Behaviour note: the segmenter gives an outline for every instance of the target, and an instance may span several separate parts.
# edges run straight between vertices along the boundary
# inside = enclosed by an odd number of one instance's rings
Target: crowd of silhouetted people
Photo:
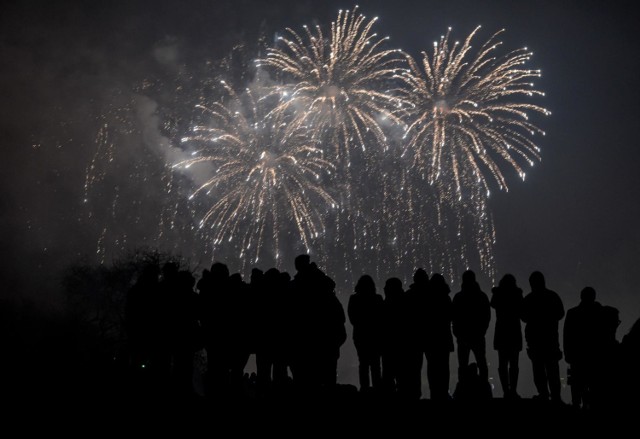
[[[534,271],[529,278],[530,292],[525,295],[513,275],[506,274],[491,291],[491,298],[482,290],[473,271],[463,272],[460,291],[453,295],[443,275],[419,269],[414,273],[412,284],[405,290],[399,277],[386,280],[381,296],[371,275],[361,276],[348,302],[347,311],[359,364],[360,392],[408,400],[422,398],[422,370],[425,360],[431,401],[484,401],[493,397],[487,359],[486,336],[494,308],[496,317],[493,345],[498,354],[498,375],[504,399],[519,399],[518,389],[520,354],[524,347],[530,360],[538,399],[562,404],[560,362],[564,355],[573,406],[585,408],[604,406],[624,397],[623,392],[638,395],[639,383],[640,322],[636,322],[620,343],[615,333],[620,323],[618,309],[597,303],[595,289],[587,287],[582,290],[580,304],[566,312],[559,295],[546,287],[544,274]],[[347,339],[345,311],[335,292],[335,282],[304,254],[295,258],[295,276],[272,268],[265,272],[254,267],[248,283],[219,262],[204,270],[198,283],[190,271],[180,271],[178,264],[148,265],[128,293],[125,319],[131,368],[170,385],[175,392],[187,396],[193,395],[194,359],[196,352],[206,352],[205,396],[228,395],[246,386],[246,368],[251,355],[255,355],[257,373],[253,383],[258,394],[294,388],[310,393],[333,388],[337,383],[337,367],[341,347]],[[450,356],[456,351],[458,383],[450,393]],[[558,329],[564,317],[564,335],[562,347]]]

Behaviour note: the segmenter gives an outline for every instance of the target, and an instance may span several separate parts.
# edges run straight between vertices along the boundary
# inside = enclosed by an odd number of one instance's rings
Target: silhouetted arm
[[[554,292],[555,298],[555,306],[554,304],[555,312],[555,316],[558,321],[562,319],[565,315],[565,312],[562,300],[561,299],[558,294]]]
[[[489,305],[497,311],[500,305],[500,297],[499,289],[495,287],[493,288],[492,289],[492,297]]]
[[[573,363],[573,349],[575,337],[574,329],[573,312],[569,311],[566,318],[563,329],[563,347],[566,363]]]
[[[358,319],[357,304],[357,298],[353,295],[352,295],[349,300],[348,305],[348,309],[347,311],[349,320],[352,325],[352,326],[356,326],[358,324],[357,319]]]
[[[487,296],[483,292],[483,321],[482,319],[484,335],[487,331],[490,323],[491,317],[491,310],[490,303]]]
[[[521,313],[520,317],[523,322],[528,323],[530,320],[530,306],[531,299],[528,294],[527,296],[523,298],[521,306]]]

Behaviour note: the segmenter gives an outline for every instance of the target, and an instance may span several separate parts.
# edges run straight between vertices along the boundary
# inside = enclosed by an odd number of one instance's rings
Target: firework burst
[[[516,50],[501,58],[493,54],[502,43],[494,41],[501,31],[493,35],[473,57],[471,41],[481,27],[477,27],[463,43],[450,44],[450,31],[436,42],[431,56],[424,51],[421,66],[408,55],[409,70],[399,76],[406,84],[406,97],[412,104],[409,112],[412,121],[407,130],[407,149],[413,154],[416,167],[427,175],[430,182],[451,178],[456,195],[461,196],[464,188],[481,184],[488,193],[489,187],[486,175],[492,177],[501,189],[507,189],[507,182],[497,161],[502,160],[515,169],[521,178],[526,178],[521,162],[531,166],[540,159],[539,150],[532,138],[535,134],[545,135],[543,131],[529,121],[529,113],[551,114],[546,109],[520,99],[545,94],[535,89],[532,80],[541,76],[540,70],[523,69],[523,65],[533,56],[526,48]]]
[[[265,117],[269,110],[269,97],[255,97],[253,91],[247,88],[242,97],[223,81],[229,102],[217,102],[210,106],[198,106],[211,123],[194,127],[192,134],[181,141],[197,148],[192,158],[179,162],[174,166],[183,169],[206,163],[212,164],[212,175],[191,194],[191,199],[203,194],[211,196],[214,201],[200,222],[200,228],[208,229],[214,245],[221,248],[239,237],[240,258],[248,257],[252,263],[257,262],[265,240],[272,240],[275,250],[274,258],[279,259],[279,243],[292,224],[305,248],[308,252],[313,242],[325,229],[323,218],[329,208],[337,204],[326,189],[326,178],[332,173],[333,165],[324,159],[322,151],[300,130],[287,130],[286,125]]]
[[[349,165],[352,147],[359,147],[363,152],[372,140],[386,149],[388,144],[383,125],[388,122],[401,123],[396,113],[403,102],[388,89],[403,60],[397,56],[401,50],[383,50],[382,45],[389,37],[381,38],[371,31],[378,17],[367,21],[366,17],[358,12],[357,7],[352,11],[340,11],[336,21],[332,25],[328,39],[319,25],[313,30],[305,25],[302,36],[288,27],[289,38],[279,37],[283,47],[269,49],[266,58],[257,63],[273,70],[286,84],[277,90],[283,98],[275,111],[281,114],[290,112],[293,116],[292,129],[305,125],[318,137],[328,138],[335,150],[336,162]]]
[[[465,235],[465,223],[472,228],[472,234],[476,236],[478,252],[485,268],[490,268],[495,234],[487,202],[490,191],[490,180],[495,181],[500,189],[507,190],[507,182],[500,164],[508,164],[524,181],[526,165],[533,166],[540,158],[540,150],[532,138],[537,134],[544,135],[543,131],[529,121],[529,115],[535,113],[549,115],[550,111],[522,99],[545,94],[534,88],[533,79],[541,76],[540,70],[530,70],[523,67],[533,54],[525,48],[516,50],[502,57],[495,55],[496,49],[502,44],[495,40],[502,31],[496,33],[474,53],[470,44],[481,27],[477,27],[462,43],[450,43],[450,30],[435,43],[431,56],[424,51],[421,65],[408,55],[409,69],[397,76],[405,83],[405,99],[412,103],[407,109],[408,127],[405,134],[406,144],[404,154],[411,156],[416,174],[433,185],[442,209],[450,212],[457,220],[450,235],[456,236]]]

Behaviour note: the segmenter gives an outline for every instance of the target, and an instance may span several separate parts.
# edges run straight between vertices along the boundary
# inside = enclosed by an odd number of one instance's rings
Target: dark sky
[[[60,269],[86,255],[92,259],[102,225],[88,221],[82,200],[86,169],[95,151],[95,138],[105,112],[113,111],[148,78],[169,78],[185,66],[195,66],[204,59],[220,59],[239,41],[255,39],[262,29],[269,36],[287,26],[298,28],[304,23],[329,22],[340,8],[351,8],[351,3],[304,1],[264,2],[255,0],[211,1],[14,1],[4,0],[0,9],[0,138],[2,153],[0,180],[0,238],[2,294],[37,298],[46,303],[55,302]],[[638,15],[630,2],[568,1],[517,2],[511,1],[359,1],[363,13],[380,16],[378,27],[395,45],[415,54],[429,47],[450,25],[461,38],[480,23],[487,32],[507,28],[502,40],[510,48],[527,46],[535,52],[532,64],[544,72],[538,86],[547,93],[543,103],[554,114],[538,123],[548,134],[541,143],[543,160],[528,173],[526,183],[511,177],[509,193],[492,192],[492,206],[497,233],[496,261],[499,273],[512,272],[525,287],[528,274],[537,268],[546,274],[548,287],[559,292],[568,308],[577,304],[581,287],[594,286],[602,302],[620,308],[623,334],[640,314],[637,261],[640,254],[640,198],[640,145],[637,134],[640,106]],[[144,225],[131,228],[126,246],[145,242]],[[139,119],[147,117],[137,90]],[[146,137],[145,127],[138,128],[139,136]]]

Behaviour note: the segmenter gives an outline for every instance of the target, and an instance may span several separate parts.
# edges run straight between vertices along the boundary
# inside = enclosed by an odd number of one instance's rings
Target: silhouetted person
[[[252,333],[255,316],[252,312],[252,307],[250,290],[250,286],[244,282],[240,273],[233,273],[228,280],[228,296],[226,300],[228,329],[228,334],[229,338],[228,343],[229,348],[228,353],[229,357],[228,364],[231,383],[236,386],[240,385],[248,359],[253,351],[253,334]]]
[[[610,306],[602,306],[598,324],[599,329],[597,342],[595,344],[599,353],[595,358],[594,371],[591,396],[591,404],[594,409],[613,409],[617,404],[619,389],[626,387],[626,383],[622,382],[618,378],[620,374],[621,352],[620,345],[616,338],[616,333],[620,323],[618,309]]]
[[[277,314],[277,300],[280,293],[280,272],[276,268],[272,268],[264,272],[263,285],[256,302],[257,304],[257,320],[258,324],[255,336],[257,341],[256,348],[256,360],[258,384],[263,387],[272,382],[272,376],[275,358],[276,340],[277,335],[276,330]]]
[[[260,308],[264,289],[264,272],[258,268],[254,268],[251,270],[250,281],[248,290],[249,298],[249,305],[247,311],[247,315],[250,335],[249,339],[250,353],[256,354],[258,350],[261,320],[260,316],[261,312]]]
[[[314,281],[310,267],[310,257],[307,255],[300,255],[295,258],[294,263],[296,272],[291,284],[292,299],[291,314],[292,322],[291,358],[293,377],[295,382],[302,387],[307,387],[311,385],[313,376],[313,369],[311,365],[313,358],[313,348],[310,344],[310,340],[312,333],[310,326],[307,320],[306,314],[311,311],[313,305],[312,301],[309,297],[315,288]]]
[[[595,289],[586,286],[581,292],[581,301],[579,305],[567,310],[563,333],[563,343],[565,359],[570,366],[570,379],[572,402],[573,406],[588,408],[591,403],[591,393],[593,388],[595,362],[600,354],[597,344],[600,337],[600,323],[602,316],[602,305],[595,300],[596,296]]]
[[[543,274],[537,271],[531,274],[529,281],[532,291],[523,299],[522,320],[526,323],[525,332],[525,338],[527,342],[527,353],[532,362],[534,381],[538,394],[537,398],[546,400],[551,396],[552,401],[561,402],[560,389],[559,361],[562,357],[559,343],[558,326],[560,320],[564,317],[565,311],[561,300],[558,294],[546,288],[545,281]]]
[[[375,283],[370,275],[363,275],[358,281],[355,287],[355,293],[350,297],[348,305],[348,315],[353,328],[353,339],[359,362],[359,373],[360,391],[367,391],[371,384],[374,389],[379,389],[381,384],[381,334],[383,298],[376,293]]]
[[[295,304],[294,321],[295,340],[293,349],[296,353],[294,363],[294,379],[303,387],[333,386],[336,382],[337,370],[337,363],[340,353],[340,347],[346,339],[345,320],[344,309],[335,294],[335,282],[318,268],[315,263],[311,263],[308,255],[301,255],[295,258],[295,265],[297,272],[292,283],[292,290]]]
[[[389,393],[395,393],[398,389],[399,376],[403,350],[406,343],[402,330],[404,315],[403,316],[402,302],[404,293],[401,279],[395,278],[390,278],[385,282],[382,324],[382,377],[384,390]]]
[[[225,264],[215,262],[208,274],[203,273],[203,278],[198,284],[200,291],[200,318],[202,326],[204,343],[207,354],[207,373],[206,382],[207,392],[211,394],[223,390],[228,390],[231,382],[231,375],[233,351],[233,340],[234,336],[230,327],[232,323],[231,314],[232,303],[230,293],[229,270]]]
[[[274,302],[273,306],[274,312],[273,320],[274,326],[273,365],[273,381],[276,385],[281,386],[288,383],[288,369],[291,364],[291,346],[292,338],[291,333],[293,324],[291,314],[292,310],[291,283],[291,278],[288,272],[280,272],[277,282],[276,293],[273,298]]]
[[[423,310],[429,287],[429,276],[424,269],[418,268],[413,276],[413,282],[404,295],[402,302],[404,320],[403,329],[405,340],[400,371],[399,393],[402,398],[411,400],[420,398],[422,393],[421,373],[423,358],[427,335],[425,334]]]
[[[319,319],[322,323],[320,326],[321,331],[320,344],[320,384],[326,387],[334,387],[337,381],[337,370],[338,360],[340,356],[340,349],[346,340],[346,319],[344,309],[335,292],[335,283],[330,277],[325,274],[313,263],[312,268],[316,273],[321,293],[321,299],[319,302]]]
[[[195,279],[189,271],[181,271],[176,273],[174,288],[169,292],[170,322],[170,351],[172,359],[172,379],[175,391],[180,395],[189,396],[194,393],[192,381],[194,368],[194,354],[197,350],[202,348],[200,329],[198,318],[198,296],[193,290]]]
[[[621,383],[624,387],[624,391],[621,396],[627,408],[629,408],[631,413],[639,406],[640,394],[640,318],[633,325],[629,331],[623,338],[620,347]]]
[[[158,289],[154,297],[152,308],[154,319],[155,342],[154,349],[154,360],[156,372],[160,378],[164,381],[168,379],[171,373],[172,366],[171,337],[173,315],[174,311],[171,307],[171,301],[179,287],[178,275],[179,271],[179,266],[177,262],[169,261],[164,264],[161,271],[161,276]]]
[[[132,364],[135,370],[149,368],[151,363],[155,335],[154,330],[155,323],[152,303],[158,292],[159,285],[158,281],[159,269],[157,265],[151,264],[144,267],[136,282],[127,294],[125,313],[125,326],[128,339],[128,343],[131,354]]]
[[[430,390],[430,399],[442,401],[449,399],[449,384],[450,374],[449,361],[450,353],[454,351],[454,347],[451,326],[453,315],[453,305],[449,295],[450,289],[443,276],[436,272],[430,279],[428,291],[424,299],[422,309],[424,321],[423,325],[424,331],[423,350],[427,360],[427,374]]]
[[[456,294],[453,300],[453,332],[457,339],[459,372],[463,374],[469,362],[470,353],[473,352],[478,367],[480,379],[488,383],[488,369],[486,357],[486,346],[485,337],[491,317],[490,304],[488,297],[480,288],[473,271],[468,270],[463,273],[461,291]]]
[[[496,320],[494,338],[494,349],[498,351],[499,364],[498,369],[499,377],[505,398],[518,398],[517,387],[519,372],[519,355],[522,348],[521,312],[523,299],[523,291],[517,286],[515,276],[506,273],[500,281],[498,286],[492,289],[491,305],[496,311]]]

